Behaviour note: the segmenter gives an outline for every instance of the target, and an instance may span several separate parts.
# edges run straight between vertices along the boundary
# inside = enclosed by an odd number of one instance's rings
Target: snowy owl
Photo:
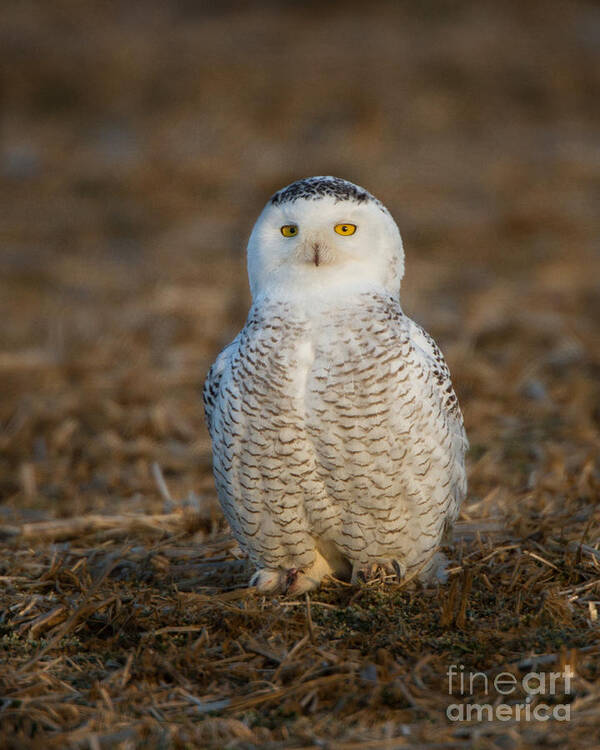
[[[220,354],[210,370],[204,388],[205,410],[213,447],[213,467],[219,499],[234,536],[257,569],[250,583],[263,592],[282,591],[296,595],[314,588],[328,575],[363,580],[382,575],[432,577],[436,552],[446,527],[456,518],[467,488],[464,459],[467,443],[462,416],[445,362],[432,337],[402,312],[398,290],[404,271],[404,252],[398,228],[387,209],[366,190],[338,177],[313,177],[295,182],[272,195],[253,228],[247,248],[248,271],[253,303],[243,330]]]

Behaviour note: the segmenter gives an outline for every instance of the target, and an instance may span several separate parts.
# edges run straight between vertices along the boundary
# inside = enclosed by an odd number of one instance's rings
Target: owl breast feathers
[[[204,394],[207,421],[213,445],[213,467],[220,502],[235,537],[258,570],[251,581],[262,591],[279,589],[295,594],[315,588],[326,575],[358,579],[382,572],[398,576],[417,575],[426,580],[435,571],[437,550],[446,527],[455,519],[466,492],[464,457],[467,443],[461,414],[444,359],[431,337],[401,311],[398,292],[404,261],[399,233],[386,209],[363,189],[335,178],[310,178],[275,194],[258,221],[248,247],[253,305],[244,329],[217,359],[208,373]],[[280,230],[291,225],[297,229],[290,236]]]

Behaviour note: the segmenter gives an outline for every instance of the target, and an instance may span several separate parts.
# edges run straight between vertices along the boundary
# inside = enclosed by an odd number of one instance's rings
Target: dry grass
[[[0,747],[12,748],[256,747],[310,749],[592,747],[598,742],[600,558],[600,387],[598,214],[598,11],[585,2],[380,5],[332,4],[328,10],[271,3],[247,9],[232,3],[201,10],[193,3],[27,2],[3,4],[0,15],[4,100],[0,258],[0,545]],[[359,588],[331,581],[308,600],[263,599],[245,587],[250,574],[218,511],[198,387],[214,355],[243,322],[248,299],[242,250],[252,221],[270,192],[300,175],[336,173],[362,183],[387,203],[402,227],[408,254],[403,306],[439,340],[451,367],[471,439],[469,499],[448,548],[449,581],[431,589],[383,584]],[[571,722],[448,722],[445,707],[455,701],[494,702],[492,696],[449,696],[446,672],[452,663],[490,675],[574,668]]]

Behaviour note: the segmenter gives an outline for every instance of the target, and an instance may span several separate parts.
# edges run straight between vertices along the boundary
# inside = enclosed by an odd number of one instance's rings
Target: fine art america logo
[[[569,721],[571,717],[571,704],[563,700],[571,695],[571,680],[574,674],[570,666],[566,665],[563,672],[530,672],[519,678],[511,672],[501,672],[492,679],[485,672],[467,672],[463,665],[450,665],[447,672],[448,680],[448,693],[452,696],[468,697],[479,701],[483,697],[484,702],[451,703],[446,710],[447,718],[452,721],[507,721],[511,720],[524,721],[545,721],[552,719],[559,721]]]

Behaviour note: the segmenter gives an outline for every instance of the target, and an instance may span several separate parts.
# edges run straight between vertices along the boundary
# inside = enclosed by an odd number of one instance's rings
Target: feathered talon
[[[392,565],[397,577],[398,581],[400,581],[405,578],[406,572],[406,566],[398,560],[393,560]]]
[[[260,593],[264,594],[271,593],[275,594],[279,593],[283,593],[289,596],[297,596],[314,589],[319,585],[321,577],[316,577],[297,568],[279,569],[261,568],[250,578],[249,586],[255,586]]]
[[[376,581],[384,582],[391,577],[396,578],[399,582],[403,579],[406,573],[406,568],[404,564],[397,560],[390,561],[381,561],[360,565],[356,565],[353,570],[351,581],[353,584],[360,583],[370,583]]]
[[[274,593],[282,587],[284,571],[277,569],[262,568],[262,569],[257,570],[251,578],[249,584],[251,586],[255,586],[260,593]]]

